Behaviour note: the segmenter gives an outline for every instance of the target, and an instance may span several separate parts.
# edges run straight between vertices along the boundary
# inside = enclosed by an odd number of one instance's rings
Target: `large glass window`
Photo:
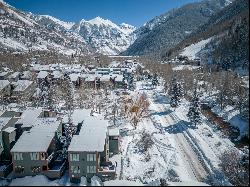
[[[30,156],[31,160],[39,160],[39,153],[30,153]]]
[[[87,166],[87,173],[96,173],[96,166]]]
[[[71,166],[71,169],[72,173],[80,173],[80,167],[78,166]]]
[[[14,153],[14,160],[23,160],[23,158],[22,153]]]
[[[34,173],[40,173],[41,171],[41,167],[39,166],[33,166],[32,168],[31,166],[31,171]]]
[[[70,161],[79,161],[80,159],[79,158],[79,154],[70,154]]]
[[[96,161],[96,154],[87,154],[87,161]]]
[[[14,170],[15,172],[16,173],[20,173],[18,174],[23,173],[24,173],[24,167],[22,166],[15,166]]]

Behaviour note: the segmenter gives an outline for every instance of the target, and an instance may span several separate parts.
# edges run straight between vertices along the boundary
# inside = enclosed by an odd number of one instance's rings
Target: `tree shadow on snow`
[[[182,121],[179,121],[175,124],[164,128],[165,132],[169,133],[170,134],[175,134],[182,133],[188,129],[195,129],[195,127],[189,122],[181,120]]]
[[[170,100],[164,95],[161,94],[157,95],[156,95],[154,99],[154,102],[160,104],[170,104]]]
[[[168,109],[164,110],[166,111],[159,112],[155,112],[151,113],[152,117],[153,115],[158,116],[162,116],[167,115],[173,112],[172,110]]]

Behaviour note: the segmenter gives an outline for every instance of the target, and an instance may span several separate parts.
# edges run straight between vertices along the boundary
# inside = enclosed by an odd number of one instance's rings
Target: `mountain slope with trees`
[[[201,58],[203,64],[209,63],[218,70],[222,69],[225,70],[231,69],[236,71],[239,73],[244,74],[248,73],[249,63],[249,2],[245,0],[236,0],[231,4],[215,15],[204,25],[199,28],[196,32],[192,34],[184,40],[174,47],[168,50],[162,56],[164,60],[170,59],[176,56],[186,47],[199,42],[206,39],[211,38],[210,42],[206,44],[204,48],[197,53],[197,57]]]
[[[231,1],[221,0],[202,0],[204,1],[192,3],[185,5],[178,9],[174,9],[162,15],[155,18],[147,23],[136,31],[137,37],[135,41],[126,51],[121,54],[126,55],[141,55],[152,54],[159,55],[163,49],[168,49],[174,46],[180,42],[193,32],[195,32],[198,27],[206,23],[209,19],[212,16],[218,12],[227,5],[231,3]]]

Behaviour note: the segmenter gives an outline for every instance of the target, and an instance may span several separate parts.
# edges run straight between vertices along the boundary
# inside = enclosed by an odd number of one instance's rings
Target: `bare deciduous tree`
[[[136,98],[131,100],[130,106],[128,111],[131,117],[131,119],[132,125],[134,126],[135,130],[137,126],[139,121],[144,117],[148,115],[149,102],[146,97],[145,95],[141,94]]]

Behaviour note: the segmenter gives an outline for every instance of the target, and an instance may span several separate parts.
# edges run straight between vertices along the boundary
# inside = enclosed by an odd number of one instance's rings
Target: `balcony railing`
[[[45,159],[48,161],[49,164],[53,158],[55,154],[53,151],[52,154],[47,157],[49,158]]]

